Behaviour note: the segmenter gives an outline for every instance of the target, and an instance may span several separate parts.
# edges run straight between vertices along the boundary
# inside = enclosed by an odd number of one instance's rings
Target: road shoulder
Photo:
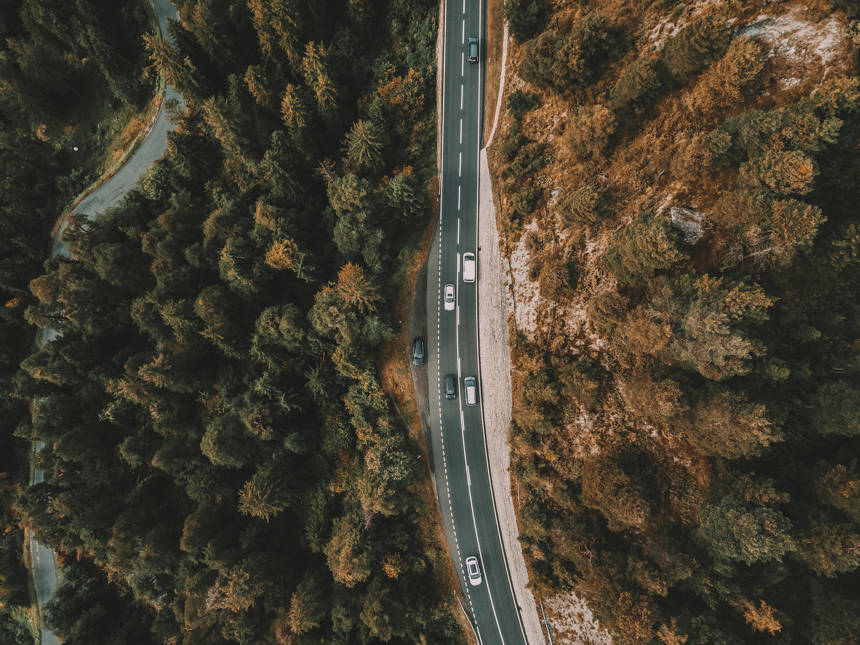
[[[513,498],[511,494],[510,457],[508,438],[512,414],[511,381],[511,359],[509,346],[507,285],[503,268],[486,148],[480,152],[479,266],[478,270],[480,370],[482,377],[482,394],[485,432],[496,510],[513,588],[528,641],[532,645],[544,644],[545,640],[534,595],[528,587],[528,574],[520,543]]]

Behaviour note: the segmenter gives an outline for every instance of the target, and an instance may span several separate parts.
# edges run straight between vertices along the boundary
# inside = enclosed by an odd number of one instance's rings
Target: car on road
[[[467,283],[471,283],[475,282],[476,274],[476,259],[474,253],[465,253],[463,256],[463,281]]]
[[[469,581],[472,586],[479,586],[482,582],[482,574],[478,559],[476,556],[469,556],[466,560],[466,565]]]
[[[476,37],[470,37],[468,45],[468,58],[470,62],[478,62],[479,44],[479,39]]]
[[[476,377],[469,376],[464,378],[466,405],[472,406],[476,404],[477,393],[476,382]]]
[[[455,288],[453,284],[447,284],[444,288],[444,310],[449,311],[454,310],[455,306]]]
[[[417,338],[413,340],[412,355],[412,359],[413,365],[418,366],[422,366],[424,362],[424,344],[422,338]]]
[[[456,399],[456,391],[455,387],[456,380],[454,375],[445,375],[445,393],[446,399]]]

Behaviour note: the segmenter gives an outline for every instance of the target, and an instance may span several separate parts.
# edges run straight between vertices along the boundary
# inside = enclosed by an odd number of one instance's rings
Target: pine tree
[[[348,162],[356,169],[362,171],[373,172],[381,168],[383,161],[384,135],[380,127],[370,121],[360,120],[354,123],[346,138],[344,147]]]

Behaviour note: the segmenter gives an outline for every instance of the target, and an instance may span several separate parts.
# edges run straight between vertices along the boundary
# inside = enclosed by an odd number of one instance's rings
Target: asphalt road
[[[137,179],[162,157],[167,149],[167,133],[175,127],[168,121],[166,111],[163,104],[151,132],[121,169],[96,190],[85,198],[73,209],[73,213],[82,213],[91,218],[118,204],[133,187]],[[40,612],[58,586],[58,579],[55,555],[51,549],[37,542],[31,535],[30,544],[33,576]],[[176,9],[168,0],[151,0],[163,34],[167,34],[167,21],[168,17],[179,18]],[[61,238],[66,226],[64,222],[52,244],[52,255],[70,256],[66,245]],[[59,645],[60,641],[42,625],[41,631],[41,645]],[[42,330],[42,342],[51,342],[56,336],[56,331],[51,329]],[[172,86],[167,86],[164,99],[181,99]],[[35,469],[33,483],[43,482],[43,471]],[[37,453],[45,446],[40,440],[35,447]]]
[[[479,252],[477,244],[479,153],[482,140],[484,47],[483,6],[474,0],[447,0],[445,15],[443,101],[442,106],[442,165],[440,222],[428,264],[427,301],[428,323],[427,355],[435,481],[446,532],[480,645],[527,645],[507,569],[495,509],[484,434],[478,353],[477,283],[462,282],[462,254]],[[466,557],[477,555],[483,572],[483,582],[477,586],[470,585],[465,570]],[[478,406],[465,405],[463,378],[470,375],[478,378]],[[441,296],[445,284],[455,284],[457,299],[455,311],[444,311]],[[457,399],[445,400],[442,381],[447,374],[457,375]],[[468,38],[480,37],[479,63],[468,62]]]

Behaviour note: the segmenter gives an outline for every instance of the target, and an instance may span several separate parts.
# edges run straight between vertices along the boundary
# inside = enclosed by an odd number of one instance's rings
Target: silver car
[[[453,284],[447,284],[444,288],[444,310],[449,311],[454,310],[456,297],[455,296],[455,289]]]
[[[472,586],[479,586],[482,582],[482,575],[477,556],[469,556],[466,560],[466,565],[469,581]]]

